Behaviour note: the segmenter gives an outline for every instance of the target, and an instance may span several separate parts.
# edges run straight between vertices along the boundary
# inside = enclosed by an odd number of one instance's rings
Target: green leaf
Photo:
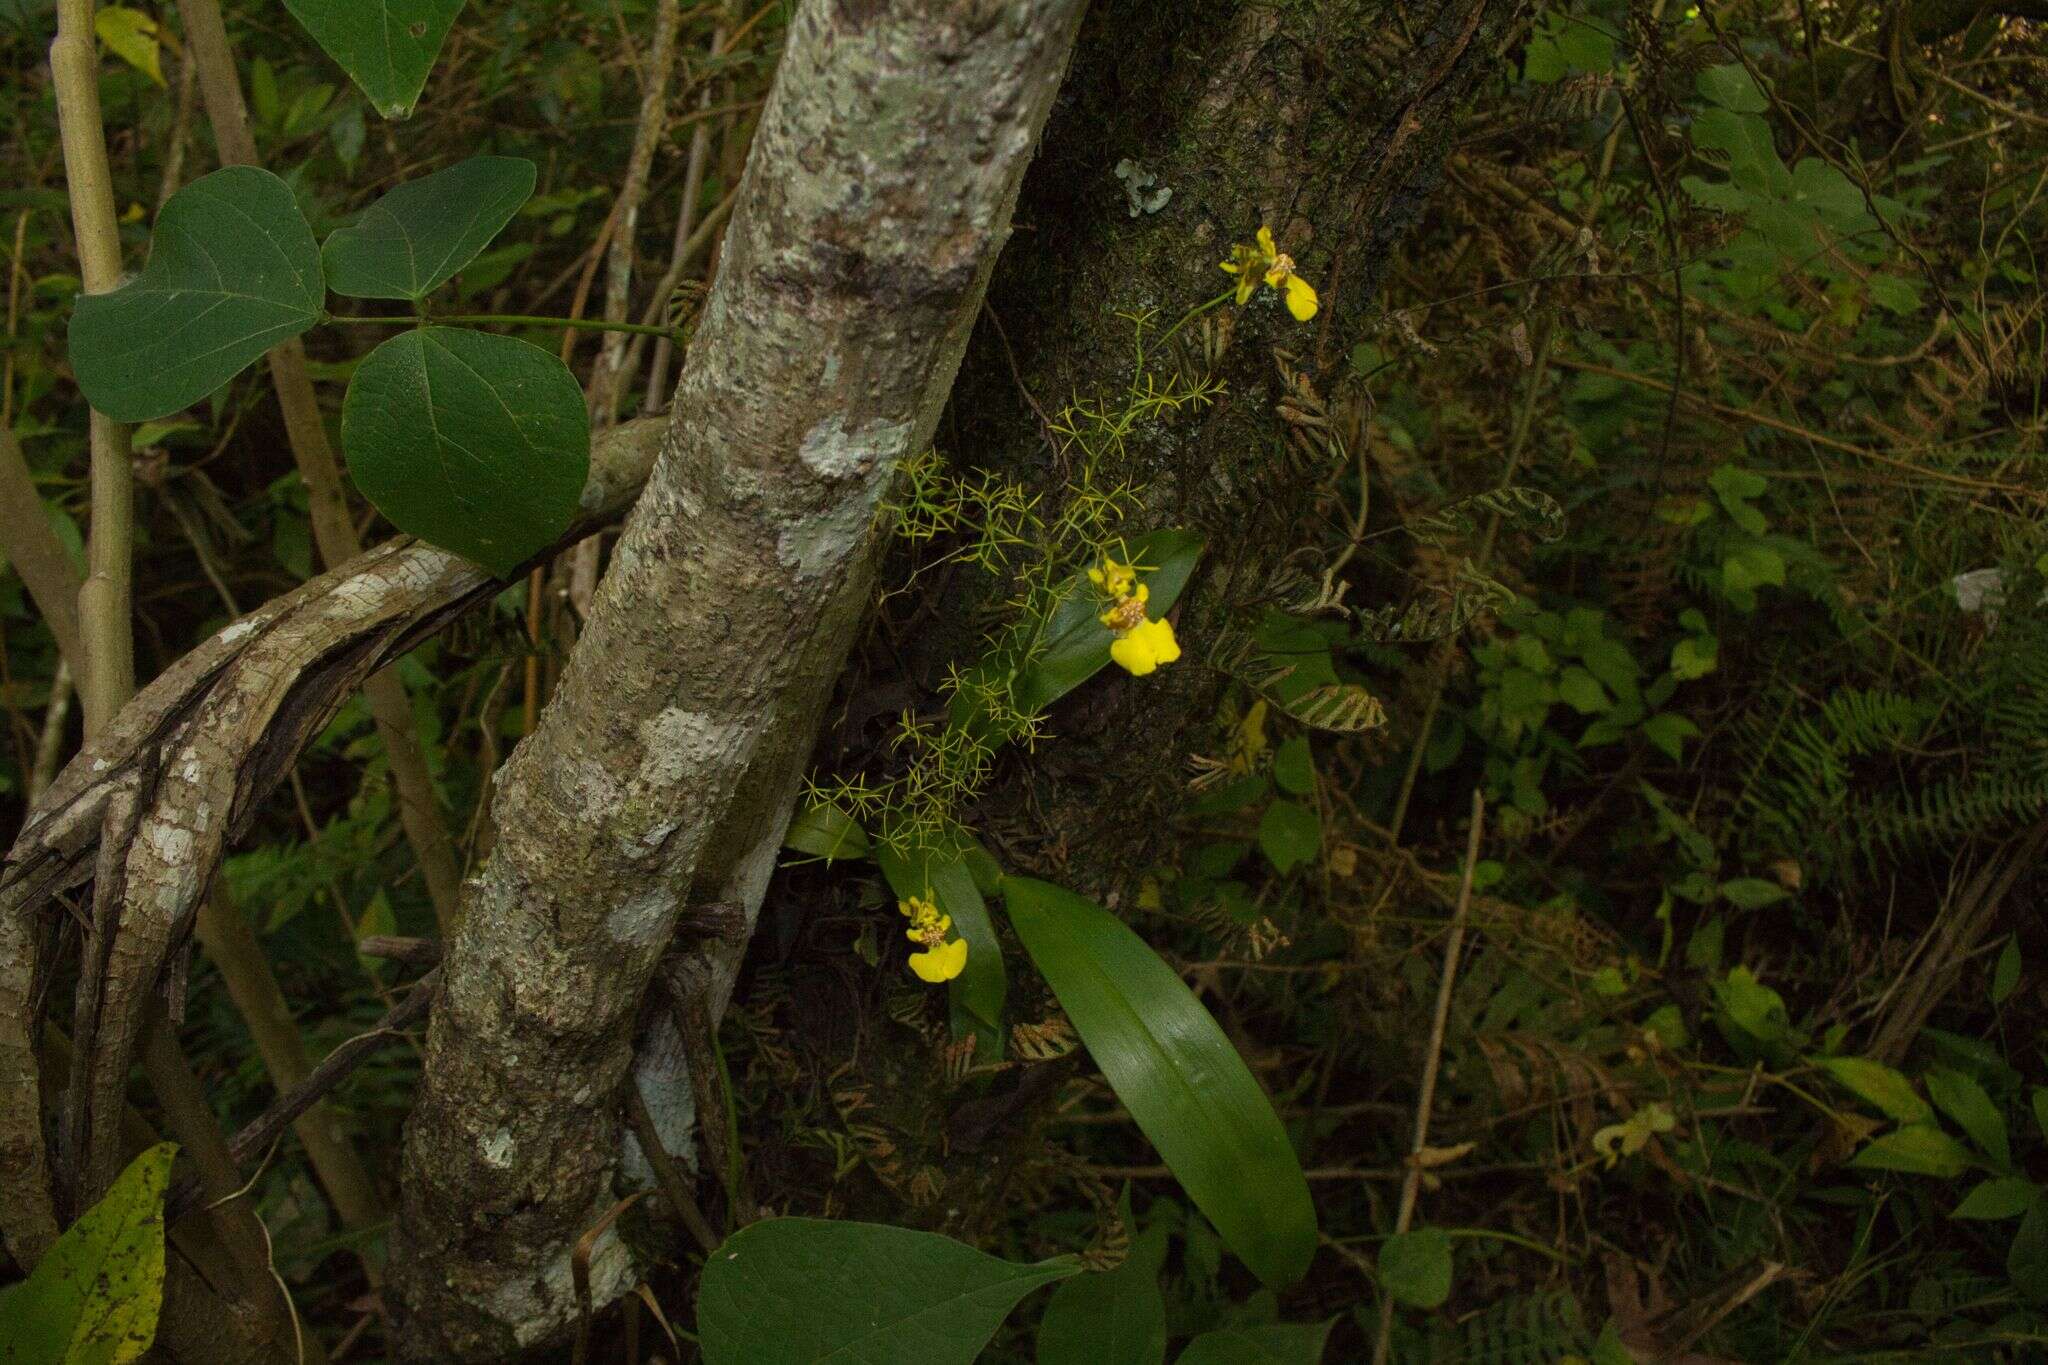
[[[1932,1126],[1915,1123],[1873,1140],[1857,1153],[1848,1165],[1856,1168],[1886,1170],[1952,1179],[1966,1172],[1972,1163],[1970,1151],[1951,1136]]]
[[[1670,663],[1671,673],[1681,681],[1694,680],[1713,672],[1718,663],[1718,638],[1709,634],[1681,639],[1673,648]]]
[[[1273,768],[1275,781],[1282,790],[1297,795],[1305,795],[1313,791],[1315,783],[1315,772],[1312,753],[1308,739],[1304,736],[1296,736],[1283,743],[1274,753]]]
[[[1008,981],[1001,947],[978,886],[961,854],[919,849],[903,856],[885,844],[876,844],[873,856],[897,898],[926,897],[953,920],[954,930],[969,944],[965,968],[948,985],[951,1032],[955,1039],[977,1034],[976,1061],[993,1063],[1003,1057],[1003,1020]]]
[[[830,861],[867,857],[871,850],[871,843],[864,829],[849,815],[835,806],[821,803],[805,805],[792,819],[785,835],[785,847]]]
[[[1736,878],[1720,883],[1718,890],[1722,897],[1739,908],[1747,910],[1761,908],[1786,899],[1789,893],[1776,883],[1760,878]]]
[[[1557,684],[1558,697],[1580,714],[1591,715],[1610,709],[1613,703],[1596,677],[1584,667],[1573,665],[1564,669]]]
[[[1124,1263],[1110,1271],[1076,1276],[1055,1288],[1039,1326],[1036,1342],[1036,1365],[1159,1365],[1164,1361],[1167,1336],[1165,1304],[1158,1281],[1167,1251],[1168,1227],[1159,1223],[1134,1241]],[[1132,1224],[1127,1190],[1120,1211],[1127,1228]]]
[[[803,1365],[829,1361],[847,1365],[878,1365],[914,1361],[922,1365],[971,1365],[1015,1305],[1033,1289],[1080,1273],[1080,1262],[1067,1256],[1025,1265],[999,1259],[941,1235],[874,1224],[802,1218],[775,1218],[751,1224],[726,1240],[705,1263],[697,1299],[697,1324],[707,1365]]]
[[[589,424],[583,393],[566,366],[552,354],[523,341],[465,329],[430,326],[386,340],[357,367],[344,400],[341,433],[350,472],[364,495],[399,528],[472,559],[502,578],[562,535],[573,520],[588,470]]]
[[[1616,1324],[1611,1320],[1605,1324],[1592,1352],[1592,1365],[1638,1365],[1635,1356],[1622,1344]]]
[[[1645,720],[1641,728],[1646,739],[1675,762],[1683,760],[1683,743],[1685,739],[1698,737],[1701,733],[1696,724],[1687,717],[1673,712],[1664,712]]]
[[[138,1155],[115,1181],[106,1195],[55,1242],[17,1293],[9,1295],[0,1314],[0,1341],[6,1344],[5,1360],[23,1365],[118,1365],[139,1359],[153,1343],[161,1301],[164,1271],[163,1202],[177,1144],[161,1142]]]
[[[1934,1123],[1934,1111],[1918,1094],[1904,1075],[1882,1063],[1859,1057],[1816,1057],[1809,1060],[1847,1089],[1891,1118],[1908,1125],[1925,1125]]]
[[[272,347],[309,329],[321,316],[325,294],[318,248],[286,182],[253,167],[228,167],[192,182],[170,197],[156,221],[148,263],[139,275],[112,292],[79,296],[70,329],[70,355],[80,388],[95,408],[118,421],[139,422],[168,415],[206,397]]]
[[[1452,1257],[1450,1240],[1442,1228],[1424,1227],[1390,1237],[1383,1245],[1378,1256],[1378,1270],[1383,1287],[1399,1304],[1420,1309],[1434,1309],[1448,1300],[1452,1278]]]
[[[1188,1194],[1234,1250],[1264,1282],[1277,1288],[1304,1275],[1317,1247],[1316,1214],[1299,1161],[1265,1094],[1223,1032],[1176,973],[1127,926],[1096,904],[1063,889],[1030,879],[1010,876],[1002,885],[1011,922],[1106,1078]]]
[[[359,87],[387,120],[409,118],[453,21],[463,6],[463,0],[285,0],[286,8]]]
[[[1261,820],[1258,835],[1259,845],[1276,870],[1283,874],[1316,858],[1321,846],[1321,824],[1317,812],[1307,804],[1281,799],[1269,805]]]
[[[1737,966],[1713,987],[1719,1009],[1716,1020],[1730,1044],[1748,1056],[1774,1057],[1780,1054],[1791,1031],[1790,1019],[1781,994],[1760,982],[1746,966]]]
[[[1764,477],[1734,466],[1723,465],[1718,467],[1709,478],[1709,484],[1726,513],[1744,530],[1754,535],[1763,535],[1767,526],[1765,518],[1751,503],[1751,499],[1761,495],[1769,487]]]
[[[1985,1155],[2000,1169],[2011,1169],[2012,1162],[2008,1130],[2002,1113],[1980,1085],[1962,1072],[1945,1069],[1931,1069],[1922,1077],[1935,1106],[1957,1123]]]
[[[1970,1220],[2002,1220],[2023,1215],[2042,1192],[2041,1187],[2027,1179],[2015,1177],[1996,1177],[1982,1182],[1972,1189],[1951,1214],[1952,1218]]]
[[[1319,1365],[1335,1318],[1320,1324],[1274,1324],[1231,1326],[1202,1334],[1189,1342],[1177,1359],[1176,1365]]]
[[[97,35],[115,55],[160,86],[166,85],[161,69],[158,25],[155,19],[143,11],[121,6],[109,6],[100,9],[94,16],[94,28]]]
[[[1914,281],[1903,277],[1883,274],[1873,274],[1866,283],[1872,298],[1878,305],[1888,311],[1901,316],[1910,316],[1920,309],[1919,285]]]
[[[1739,64],[1727,64],[1706,69],[1697,76],[1697,86],[1702,96],[1736,113],[1759,114],[1769,109],[1769,102],[1745,68]]]
[[[354,223],[331,233],[321,252],[329,287],[338,294],[358,298],[419,300],[454,276],[479,255],[530,198],[537,178],[533,162],[520,158],[477,155],[444,170],[397,186],[363,211]]]
[[[2024,1296],[2037,1303],[2048,1302],[2048,1194],[2036,1199],[2023,1218],[2009,1249],[2007,1267],[2011,1280]]]
[[[2009,937],[2002,949],[1995,965],[1990,991],[1990,1000],[1993,1005],[1999,1005],[2009,998],[2018,985],[2022,961],[2016,937]]]

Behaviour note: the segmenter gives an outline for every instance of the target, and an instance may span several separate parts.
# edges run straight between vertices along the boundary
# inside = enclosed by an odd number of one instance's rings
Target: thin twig
[[[697,118],[691,134],[670,261],[665,277],[678,281],[695,221],[709,155],[711,125],[708,117]],[[667,406],[667,373],[673,354],[673,343],[667,336],[655,341],[642,403],[643,411],[658,412]],[[715,26],[710,37],[710,55],[715,59],[724,45],[726,29]],[[698,114],[709,112],[716,86],[707,81],[698,101]],[[666,304],[665,296],[657,290],[656,301]]]
[[[664,1196],[706,1254],[716,1249],[720,1242],[690,1192],[689,1183],[665,1147],[635,1079],[629,1076],[624,1087],[624,1103],[630,1127],[657,1178]]]
[[[1397,1237],[1408,1232],[1419,1195],[1423,1169],[1421,1157],[1426,1145],[1458,964],[1470,907],[1474,877],[1483,833],[1484,803],[1481,791],[1474,789],[1466,853],[1457,904],[1453,914],[1416,1107],[1416,1120],[1408,1167],[1402,1188],[1394,1232]],[[1394,1305],[1392,1296],[1383,1291],[1379,1332],[1374,1353],[1374,1365],[1385,1365],[1390,1347]]]
[[[299,1085],[279,1095],[261,1115],[234,1135],[227,1147],[238,1166],[269,1146],[290,1124],[344,1080],[373,1053],[427,1015],[438,986],[438,970],[420,978],[406,998],[386,1013],[373,1028],[349,1038],[328,1054]],[[167,1220],[174,1220],[197,1202],[198,1190],[188,1184],[174,1188],[167,1200]]]

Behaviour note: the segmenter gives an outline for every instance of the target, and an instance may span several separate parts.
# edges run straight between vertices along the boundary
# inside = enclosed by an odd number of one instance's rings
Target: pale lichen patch
[[[666,933],[678,908],[678,897],[665,887],[655,886],[641,892],[613,908],[605,918],[605,931],[615,942],[635,947],[646,947],[656,942]]]
[[[889,468],[904,452],[911,430],[910,421],[878,419],[848,428],[843,414],[835,413],[813,426],[801,442],[798,453],[803,465],[820,478],[835,480],[865,476],[878,468]]]
[[[486,1164],[498,1169],[506,1169],[511,1165],[516,1146],[515,1140],[509,1129],[500,1128],[481,1138],[478,1143],[479,1153]]]

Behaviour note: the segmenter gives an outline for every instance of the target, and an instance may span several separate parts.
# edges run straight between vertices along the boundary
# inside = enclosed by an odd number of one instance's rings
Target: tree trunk
[[[405,1315],[405,1349],[414,1359],[497,1360],[556,1339],[576,1320],[570,1251],[612,1206],[619,1106],[639,1001],[702,873],[772,857],[817,716],[874,586],[876,506],[898,462],[930,442],[1078,23],[1082,0],[811,0],[799,8],[740,192],[721,270],[680,382],[668,438],[551,706],[498,779],[498,843],[467,891],[461,929],[449,947],[418,1104],[407,1130],[395,1287]],[[610,1231],[591,1252],[592,1297],[601,1304],[631,1285],[630,1254]]]
[[[1407,19],[1381,0],[1198,0],[1190,6],[1096,6],[1082,30],[1070,78],[1018,203],[1019,232],[990,287],[987,320],[975,331],[937,441],[956,467],[986,467],[1056,499],[1056,458],[1041,420],[1073,396],[1120,395],[1131,381],[1132,311],[1156,311],[1155,332],[1230,283],[1217,265],[1266,223],[1323,295],[1321,312],[1304,326],[1267,298],[1237,313],[1213,372],[1227,387],[1215,406],[1135,430],[1111,476],[1142,484],[1143,530],[1177,525],[1202,531],[1209,550],[1175,615],[1186,658],[1141,680],[1111,669],[1053,708],[1046,741],[1006,763],[967,821],[986,833],[1008,870],[1046,875],[1111,904],[1128,903],[1142,874],[1171,859],[1187,772],[1231,677],[1204,662],[1228,627],[1241,629],[1271,603],[1282,562],[1342,552],[1315,503],[1333,471],[1299,464],[1281,410],[1276,353],[1331,395],[1343,380],[1352,347],[1386,325],[1373,303],[1395,247],[1426,205],[1467,103],[1527,9],[1521,0],[1461,0]],[[843,1087],[872,1086],[879,1110],[924,1115],[937,1102],[956,1106],[943,1135],[910,1123],[888,1129],[903,1171],[930,1164],[946,1173],[945,1198],[922,1210],[889,1203],[858,1211],[886,1221],[917,1218],[971,1240],[1004,1218],[1011,1157],[1044,1150],[1031,1113],[1059,1094],[1032,1068],[1010,1090],[968,1103],[903,1092],[932,1073],[922,1042],[876,1018],[857,1028],[845,1016],[880,993],[844,990],[844,972],[797,967],[789,1019],[821,1074],[851,1062]],[[853,671],[861,691],[913,699],[982,652],[988,617],[958,574],[946,582],[947,600]],[[1134,213],[1115,168],[1129,159],[1174,193],[1157,213]],[[815,902],[819,883],[811,872],[794,895]],[[816,758],[828,776],[837,758],[827,751]]]

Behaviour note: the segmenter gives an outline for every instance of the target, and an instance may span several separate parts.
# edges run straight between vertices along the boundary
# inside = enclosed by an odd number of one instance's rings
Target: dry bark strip
[[[103,1190],[118,1166],[122,1092],[152,992],[162,989],[173,1007],[183,1001],[182,965],[197,907],[225,852],[308,743],[361,681],[500,587],[498,580],[449,553],[401,536],[247,614],[179,661],[139,694],[68,766],[35,806],[0,871],[0,1170],[0,1227],[11,1249],[26,1251]],[[44,1087],[32,1048],[56,928],[55,899],[89,881],[93,883],[73,1025],[74,1054],[53,1163],[39,1117]],[[648,419],[616,427],[595,449],[576,536],[616,519],[635,497],[651,466],[665,424]]]
[[[826,695],[873,589],[876,507],[898,462],[930,441],[1069,53],[1082,0],[810,0],[798,8],[741,186],[720,270],[680,381],[669,439],[628,526],[554,701],[499,780],[496,848],[467,891],[429,1036],[423,1085],[407,1132],[394,1284],[405,1310],[405,1349],[414,1360],[498,1360],[562,1339],[578,1315],[571,1252],[610,1208],[634,1018],[685,905],[753,897],[715,892],[766,878]],[[611,1230],[591,1247],[592,1301],[600,1305],[632,1285],[631,1253]]]

